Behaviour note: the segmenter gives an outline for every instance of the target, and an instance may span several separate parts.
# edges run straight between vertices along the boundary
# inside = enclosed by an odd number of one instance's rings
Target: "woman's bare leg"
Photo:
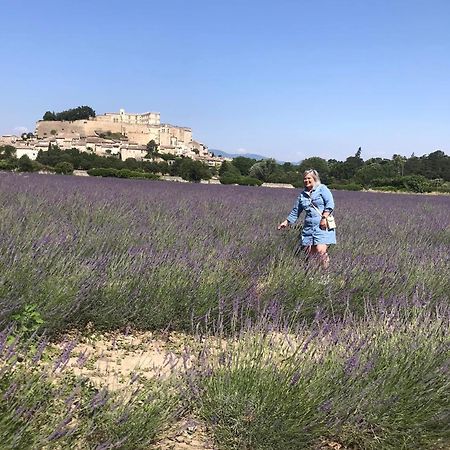
[[[310,249],[308,255],[312,255],[317,256],[318,259],[320,264],[323,269],[328,269],[329,265],[329,256],[327,252],[328,245],[326,244],[316,244],[318,245],[314,245],[310,246]]]

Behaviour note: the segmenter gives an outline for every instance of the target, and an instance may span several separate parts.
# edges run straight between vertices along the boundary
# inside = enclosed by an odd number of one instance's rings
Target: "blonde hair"
[[[304,178],[308,175],[310,175],[314,178],[315,182],[316,185],[321,183],[320,178],[318,173],[317,170],[313,169],[307,169],[309,170],[305,170],[303,174],[303,178]]]

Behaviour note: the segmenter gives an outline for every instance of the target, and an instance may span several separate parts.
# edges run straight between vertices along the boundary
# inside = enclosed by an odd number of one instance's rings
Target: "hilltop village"
[[[21,136],[8,135],[0,136],[0,145],[13,145],[16,149],[17,159],[26,154],[31,160],[36,160],[39,150],[46,151],[51,146],[56,146],[63,150],[75,148],[82,152],[89,152],[101,156],[111,156],[119,158],[124,161],[130,158],[140,161],[144,159],[148,153],[147,144],[152,140],[157,146],[158,152],[178,156],[183,156],[202,161],[209,166],[220,166],[225,158],[215,156],[209,152],[206,145],[193,139],[191,128],[171,125],[166,123],[161,123],[159,112],[133,113],[128,113],[123,108],[117,113],[108,113],[86,119],[69,121],[61,120],[40,120],[36,122],[35,133],[25,133]]]

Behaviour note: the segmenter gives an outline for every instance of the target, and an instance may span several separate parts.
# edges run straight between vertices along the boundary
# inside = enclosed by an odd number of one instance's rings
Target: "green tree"
[[[240,171],[234,164],[227,161],[224,161],[221,165],[219,171],[219,175],[221,176],[225,174],[233,175],[238,177],[242,175]]]
[[[355,181],[359,183],[365,187],[369,187],[374,179],[381,178],[388,176],[385,171],[382,165],[378,163],[373,163],[371,164],[367,164],[360,168],[356,173],[354,177]]]
[[[95,117],[95,112],[90,106],[86,106],[81,106],[71,109],[56,113],[48,111],[44,114],[43,119],[45,121],[63,121],[86,120],[91,117]]]
[[[20,172],[32,172],[34,168],[33,166],[33,162],[31,160],[27,155],[23,155],[18,161],[18,168]]]
[[[193,160],[189,158],[184,158],[181,163],[180,170],[180,175],[183,179],[194,182],[199,182],[203,179],[211,179],[211,174],[207,166],[205,166],[202,162]]]
[[[290,162],[284,162],[281,167],[284,172],[287,173],[298,171],[299,166],[296,166]]]
[[[359,147],[355,155],[347,158],[344,162],[332,160],[329,160],[329,177],[335,180],[339,180],[346,181],[351,180],[359,169],[364,166],[364,162],[361,156],[361,147]]]
[[[237,168],[239,171],[241,175],[247,176],[249,173],[250,169],[257,161],[256,159],[239,156],[240,157],[235,157],[232,161],[233,166]]]
[[[317,170],[322,181],[326,183],[328,181],[329,169],[328,163],[325,159],[318,157],[311,157],[302,161],[299,167],[299,172],[301,177],[304,171],[311,169]]]
[[[127,158],[124,162],[124,168],[127,169],[132,170],[136,170],[140,168],[140,165],[138,161],[134,158]]]
[[[392,158],[392,160],[397,169],[398,173],[398,175],[403,176],[404,174],[404,167],[407,160],[407,158],[398,154],[394,154]]]
[[[4,145],[6,146],[0,146],[0,159],[12,159],[16,157],[16,149],[14,146],[8,145]]]
[[[146,154],[145,158],[153,158],[158,155],[158,145],[153,139],[149,141],[146,146],[147,150],[147,154]]]
[[[159,170],[157,171],[160,172],[162,174],[168,174],[170,173],[170,169],[169,164],[165,161],[164,161],[157,163],[157,165]]]
[[[74,170],[74,169],[73,165],[69,162],[63,161],[64,162],[59,162],[55,167],[55,172],[59,174],[65,174],[63,175],[72,174]]]
[[[250,168],[249,175],[251,177],[256,178],[262,181],[268,181],[270,176],[275,172],[277,168],[277,162],[273,159],[269,159],[261,161],[256,163]]]
[[[50,111],[46,111],[43,117],[43,120],[46,121],[57,121],[55,113]]]

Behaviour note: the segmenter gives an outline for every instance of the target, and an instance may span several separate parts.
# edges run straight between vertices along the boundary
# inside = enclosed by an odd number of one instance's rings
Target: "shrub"
[[[159,179],[158,175],[151,173],[147,173],[138,171],[134,171],[127,169],[119,169],[121,170],[110,168],[96,168],[92,169],[89,169],[87,173],[91,176],[111,177],[124,178],[128,179],[129,178],[139,178],[152,180]]]
[[[226,172],[221,176],[220,175],[219,180],[221,184],[238,184],[240,180],[240,175],[233,174],[228,172]]]
[[[225,172],[219,179],[221,184],[235,184],[249,186],[258,186],[262,185],[262,181],[256,178],[248,176],[241,176],[231,172]]]
[[[408,176],[402,177],[401,182],[403,186],[408,190],[414,192],[420,193],[431,192],[432,188],[429,182],[424,176],[418,175],[412,175]]]
[[[392,186],[400,190],[405,190],[418,193],[431,192],[432,188],[432,184],[424,176],[418,175],[409,175],[407,176],[401,176],[390,178],[381,178],[375,179],[370,183],[374,188],[377,187]]]
[[[445,185],[433,188],[433,191],[441,193],[450,193],[450,183],[448,183]]]
[[[59,162],[55,167],[55,172],[59,174],[72,174],[74,170],[74,168],[72,164],[68,162]]]
[[[0,160],[0,170],[4,170],[11,171],[17,169],[18,166],[17,161],[17,160],[12,159],[9,159],[5,160]]]
[[[359,191],[363,189],[363,187],[361,184],[355,183],[340,184],[332,183],[327,186],[331,189],[340,190],[355,191]]]
[[[34,170],[33,162],[31,160],[27,155],[24,155],[18,159],[18,170],[21,172],[33,172]]]
[[[118,177],[119,170],[112,168],[92,168],[94,169],[90,169],[86,172],[91,176],[112,177]]]
[[[248,176],[243,176],[239,178],[238,183],[240,185],[254,186],[258,186],[262,185],[263,182],[260,180],[259,179]]]

